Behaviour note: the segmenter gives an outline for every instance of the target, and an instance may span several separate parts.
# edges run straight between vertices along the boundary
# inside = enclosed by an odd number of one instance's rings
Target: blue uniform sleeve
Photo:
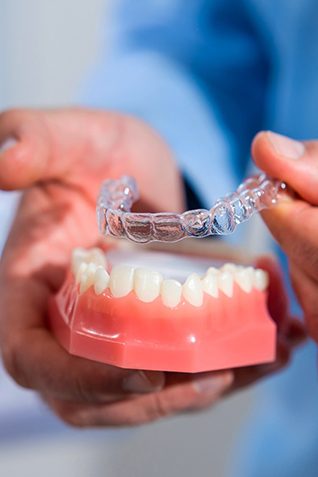
[[[232,23],[234,13],[241,17],[239,2],[191,0],[139,0],[135,3],[128,0],[118,0],[113,12],[107,40],[108,48],[86,85],[83,97],[85,105],[117,110],[135,115],[149,123],[161,134],[171,147],[184,174],[188,177],[199,196],[207,206],[236,186],[248,155],[248,141],[246,132],[252,122],[253,126],[249,132],[250,139],[257,128],[258,119],[249,107],[255,104],[254,98],[256,90],[247,85],[253,68],[263,67],[257,53],[257,46],[253,47],[249,45],[250,31],[245,32],[248,24],[236,19],[231,29],[225,25],[226,9],[231,6],[235,9],[230,18]],[[256,109],[260,114],[261,107],[259,103]],[[260,65],[254,66],[255,58]]]

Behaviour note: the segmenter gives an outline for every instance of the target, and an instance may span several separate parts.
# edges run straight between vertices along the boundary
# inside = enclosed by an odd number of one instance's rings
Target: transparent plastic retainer
[[[101,189],[97,204],[97,216],[99,229],[102,235],[128,239],[138,243],[145,243],[154,241],[165,242],[175,242],[188,237],[201,238],[213,235],[226,235],[234,232],[237,226],[246,221],[257,212],[276,204],[287,187],[285,183],[271,178],[264,174],[259,174],[245,180],[234,193],[229,194],[218,200],[210,210],[200,209],[187,211],[181,214],[167,212],[159,213],[131,213],[131,206],[138,200],[139,196],[137,185],[132,177],[124,176],[117,180],[111,179],[104,182]]]

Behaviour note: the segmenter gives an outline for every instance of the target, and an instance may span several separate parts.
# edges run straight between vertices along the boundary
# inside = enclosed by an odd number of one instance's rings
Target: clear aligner
[[[120,238],[125,238],[138,243],[145,243],[153,241],[170,242],[175,242],[187,237],[193,237],[200,238],[212,235],[224,235],[232,233],[238,225],[246,221],[254,214],[277,203],[281,192],[286,189],[285,183],[271,178],[264,174],[260,174],[245,180],[234,193],[230,194],[218,200],[210,210],[202,209],[192,210],[179,214],[167,212],[163,213],[134,213],[130,212],[132,206],[139,198],[138,189],[135,181],[132,177],[124,176],[117,180],[111,179],[103,183],[97,205],[97,214],[99,230],[102,234]]]

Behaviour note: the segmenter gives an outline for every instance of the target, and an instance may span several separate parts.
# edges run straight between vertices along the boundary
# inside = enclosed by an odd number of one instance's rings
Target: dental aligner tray
[[[138,189],[135,181],[132,177],[124,176],[116,180],[112,179],[105,181],[102,187],[97,206],[97,219],[100,232],[104,235],[108,235],[118,238],[125,238],[138,243],[145,243],[153,241],[168,242],[175,242],[188,237],[201,238],[213,235],[224,235],[233,233],[237,226],[247,220],[256,213],[275,204],[281,191],[285,190],[286,186],[283,182],[271,179],[263,173],[249,178],[240,185],[237,191],[218,200],[210,210],[200,209],[187,211],[182,214],[170,213],[134,213],[130,212],[133,203],[137,201],[139,197]]]
[[[202,372],[270,362],[275,359],[276,327],[269,315],[267,305],[268,275],[262,270],[255,270],[237,257],[231,265],[225,263],[229,258],[226,253],[222,259],[215,257],[217,243],[190,240],[182,244],[164,244],[151,251],[156,244],[139,246],[128,242],[175,242],[187,237],[197,238],[232,233],[237,225],[245,221],[255,213],[276,203],[285,185],[264,175],[258,175],[245,181],[235,192],[218,201],[210,210],[201,209],[182,213],[138,214],[129,211],[139,196],[134,179],[127,177],[105,181],[97,205],[98,227],[106,238],[102,249],[74,250],[69,272],[61,289],[50,302],[49,313],[50,327],[60,344],[71,354],[123,368],[185,372]],[[125,238],[130,240],[119,241],[115,238]],[[144,257],[140,263],[140,253]]]

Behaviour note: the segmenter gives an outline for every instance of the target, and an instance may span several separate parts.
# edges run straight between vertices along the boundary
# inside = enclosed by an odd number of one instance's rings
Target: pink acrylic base
[[[223,296],[216,299],[206,295],[202,307],[196,308],[184,302],[172,310],[164,306],[159,298],[151,303],[143,303],[132,293],[123,298],[114,298],[107,292],[97,297],[92,289],[80,296],[71,276],[69,276],[60,292],[50,302],[50,326],[58,341],[69,353],[93,360],[124,368],[184,372],[201,372],[272,362],[275,358],[276,326],[269,316],[266,304],[266,293],[256,290],[248,294],[235,285],[233,298]]]

